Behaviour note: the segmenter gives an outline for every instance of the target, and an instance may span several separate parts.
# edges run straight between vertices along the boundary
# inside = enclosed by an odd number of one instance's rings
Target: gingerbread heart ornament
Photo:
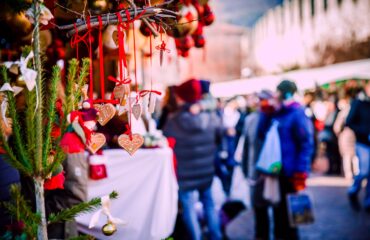
[[[116,85],[113,91],[114,97],[117,99],[123,99],[129,92],[129,86],[126,85],[126,84],[122,84],[120,85]]]
[[[116,112],[116,108],[112,104],[108,103],[110,104],[98,105],[100,104],[95,104],[94,106],[99,112],[98,122],[99,122],[101,126],[103,126],[107,124],[114,116]]]
[[[118,144],[124,149],[131,155],[132,155],[142,146],[144,142],[144,138],[140,135],[138,134],[134,134],[132,135],[132,139],[130,139],[130,136],[126,134],[123,134],[119,136],[118,140]]]
[[[132,113],[137,120],[140,118],[141,112],[141,105],[138,103],[137,103],[133,105],[132,108]]]
[[[99,133],[93,133],[91,136],[91,138],[89,144],[88,143],[87,148],[91,153],[95,154],[106,142],[106,139],[104,135],[105,134]]]

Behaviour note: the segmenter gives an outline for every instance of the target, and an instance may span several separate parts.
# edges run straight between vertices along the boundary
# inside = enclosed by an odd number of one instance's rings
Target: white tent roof
[[[266,76],[242,79],[224,82],[214,83],[211,86],[211,93],[216,97],[231,97],[237,95],[248,94],[259,91],[263,89],[275,90],[279,82],[283,79],[287,79],[295,81],[299,90],[301,91],[307,89],[313,88],[317,85],[321,85],[340,80],[355,78],[366,79],[370,79],[370,59],[364,59],[366,60],[361,60],[336,64],[318,68],[292,71],[277,75],[270,75]]]

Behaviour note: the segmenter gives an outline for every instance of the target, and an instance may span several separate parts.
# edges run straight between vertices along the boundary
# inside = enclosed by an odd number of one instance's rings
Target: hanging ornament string
[[[103,50],[102,35],[103,27],[102,20],[101,16],[98,16],[99,26],[99,51],[100,69],[100,81],[101,95],[101,99],[104,100],[105,98],[105,82],[104,63],[104,55]]]
[[[137,70],[137,66],[136,49],[136,38],[134,22],[136,21],[132,21],[133,38],[133,42],[134,48],[133,50],[134,54],[134,67],[135,83],[136,99],[136,103],[137,103],[139,99],[138,92],[138,87]]]
[[[118,19],[117,30],[118,38],[118,42],[119,60],[119,72],[120,76],[119,77],[121,81],[124,79],[124,74],[123,65],[126,69],[127,67],[127,63],[125,51],[124,42],[124,34],[123,29],[122,23],[123,25],[122,18],[119,12],[117,12],[116,15]]]
[[[163,39],[163,35],[162,30],[160,34],[160,38],[161,44],[157,46],[156,45],[156,49],[160,51],[160,67],[161,65],[162,67],[164,54],[165,52],[170,53],[170,50],[166,48],[166,43]],[[159,30],[157,31],[160,31],[160,26],[158,28]]]
[[[90,74],[89,79],[90,77],[89,88],[89,97],[92,101],[93,99],[93,63],[92,48],[92,44],[91,29],[91,25],[90,16],[87,16],[88,35],[89,37],[89,49],[90,67]]]

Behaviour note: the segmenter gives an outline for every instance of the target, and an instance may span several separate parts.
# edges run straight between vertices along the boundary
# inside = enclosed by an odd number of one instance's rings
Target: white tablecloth
[[[77,218],[78,226],[80,231],[94,236],[99,239],[136,240],[158,240],[168,237],[173,231],[177,213],[178,187],[173,167],[172,158],[172,151],[168,148],[162,148],[160,149],[139,149],[133,156],[129,156],[124,150],[107,150],[103,153],[107,158],[107,164],[108,178],[99,181],[90,180],[88,184],[88,195],[89,199],[109,194],[113,190],[117,191],[119,195],[118,199],[112,200],[111,211],[112,215],[128,222],[128,225],[122,226],[118,226],[118,231],[111,237],[104,236],[101,231],[101,227],[107,222],[106,216],[101,216],[97,225],[92,229],[88,228],[89,222],[93,213],[84,214]]]

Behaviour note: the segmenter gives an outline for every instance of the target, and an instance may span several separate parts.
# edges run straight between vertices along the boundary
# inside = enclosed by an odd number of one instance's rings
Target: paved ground
[[[314,207],[314,212],[316,220],[314,224],[300,228],[300,233],[301,239],[308,240],[370,240],[370,214],[363,211],[356,211],[352,210],[348,203],[346,192],[347,186],[351,183],[342,178],[326,177],[315,177],[309,180],[309,185],[308,190],[312,195]],[[253,239],[253,213],[250,209],[239,215],[233,222],[228,225],[227,230],[228,237],[233,240],[242,240]],[[359,198],[362,199],[363,195],[362,193]]]

